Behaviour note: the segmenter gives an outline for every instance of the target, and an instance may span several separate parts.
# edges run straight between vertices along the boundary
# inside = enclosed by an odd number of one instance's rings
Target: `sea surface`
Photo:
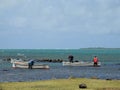
[[[71,77],[86,78],[90,78],[109,79],[119,79],[120,81],[120,48],[83,48],[81,49],[0,49],[0,82],[6,82],[27,81],[46,80],[52,79],[67,78]],[[37,62],[35,63],[39,63],[48,64],[50,67],[50,69],[31,69],[33,70],[27,69],[16,69],[12,68],[12,66],[9,60],[9,58],[21,58],[26,60],[31,59],[43,60],[45,59],[58,60],[68,61],[68,56],[73,54],[75,62],[76,61],[86,61],[91,62],[94,56],[97,56],[102,64],[101,67],[78,67],[80,66],[74,67],[66,66],[62,66],[62,63],[58,62]]]

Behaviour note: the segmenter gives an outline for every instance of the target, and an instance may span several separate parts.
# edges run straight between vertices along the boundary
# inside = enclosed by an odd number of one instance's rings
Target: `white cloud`
[[[87,0],[63,0],[59,1],[53,0],[52,1],[46,0],[47,1],[43,0],[0,0],[0,5],[2,8],[5,7],[15,7],[17,8],[13,8],[12,14],[11,17],[6,20],[6,23],[8,20],[8,24],[14,27],[19,27],[17,28],[23,27],[23,28],[27,26],[35,30],[40,30],[57,31],[55,30],[62,31],[68,31],[68,32],[72,30],[78,32],[85,32],[94,34],[95,33],[100,34],[109,33],[113,30],[115,32],[119,32],[119,29],[115,30],[112,29],[116,28],[120,28],[118,22],[119,24],[120,19],[120,15],[119,10],[120,12],[120,5],[119,7],[120,1],[118,0],[95,0],[91,1]],[[20,7],[18,9],[17,5],[18,6]],[[15,12],[13,12],[14,10],[15,9]]]
[[[0,8],[3,8],[1,9],[12,7],[16,5],[17,4],[17,0],[0,0]]]
[[[60,43],[58,47],[62,43],[66,43],[66,46],[68,46],[67,44],[70,40],[71,38],[74,42],[75,41],[74,45],[78,45],[78,48],[81,44],[80,42],[83,42],[83,45],[90,45],[89,42],[89,38],[94,38],[95,35],[99,36],[92,41],[104,41],[104,37],[101,36],[103,36],[107,37],[108,36],[116,36],[116,34],[119,38],[120,30],[120,24],[119,26],[120,20],[120,0],[0,0],[0,39],[5,41],[7,42],[16,38],[22,38],[21,40],[27,44],[27,40],[31,40],[32,39],[33,41],[38,43],[38,38],[41,38],[41,40],[44,44],[47,42],[52,43]],[[4,38],[6,38],[7,37],[11,39],[9,40]],[[42,45],[40,41],[39,46]],[[54,44],[54,47],[58,45]],[[42,41],[43,37],[45,40]],[[16,39],[16,43],[18,40]],[[101,45],[101,43],[98,44]],[[75,40],[80,40],[78,41]],[[82,41],[87,41],[85,42]],[[48,48],[47,44],[46,45]]]
[[[20,28],[21,27],[22,28],[26,26],[27,24],[27,19],[24,17],[16,17],[9,19],[8,25],[9,24],[11,26]]]

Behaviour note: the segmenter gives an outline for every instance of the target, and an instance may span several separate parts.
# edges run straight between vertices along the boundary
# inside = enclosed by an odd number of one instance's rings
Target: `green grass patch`
[[[83,83],[87,85],[87,88],[85,89],[84,90],[120,90],[120,80],[106,80],[94,79],[78,78],[72,78],[70,79],[58,79],[50,80],[46,80],[31,82],[8,82],[0,83],[0,90],[82,90],[84,89],[80,89],[79,87],[79,84]]]

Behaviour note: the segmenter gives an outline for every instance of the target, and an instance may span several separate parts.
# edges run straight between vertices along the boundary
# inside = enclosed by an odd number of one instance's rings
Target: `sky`
[[[120,48],[120,0],[0,0],[0,49],[75,49],[84,48],[95,47],[114,48]]]

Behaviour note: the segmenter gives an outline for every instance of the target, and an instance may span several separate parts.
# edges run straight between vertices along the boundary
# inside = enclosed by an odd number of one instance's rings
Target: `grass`
[[[78,78],[73,78],[69,79],[61,79],[45,80],[41,81],[29,82],[8,82],[0,83],[0,90],[84,90],[79,88],[79,84],[83,83],[87,85],[87,89],[83,89],[86,90],[120,90],[120,80],[104,80],[94,79]]]

